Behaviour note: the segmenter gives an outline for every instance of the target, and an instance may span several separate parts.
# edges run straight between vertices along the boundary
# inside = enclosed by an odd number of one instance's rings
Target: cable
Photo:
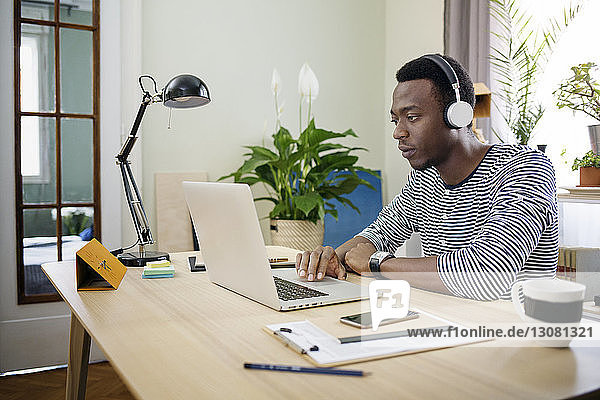
[[[138,238],[135,243],[127,247],[123,247],[113,250],[110,251],[110,253],[116,256],[117,255],[121,254],[126,250],[130,249],[137,245],[139,242],[139,238]]]

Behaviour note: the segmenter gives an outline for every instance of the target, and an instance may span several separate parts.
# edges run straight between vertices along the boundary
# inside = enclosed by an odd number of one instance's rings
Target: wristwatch
[[[372,254],[369,260],[369,267],[371,272],[377,275],[381,274],[380,273],[380,265],[385,261],[391,258],[395,258],[395,256],[391,253],[383,251],[377,251]]]

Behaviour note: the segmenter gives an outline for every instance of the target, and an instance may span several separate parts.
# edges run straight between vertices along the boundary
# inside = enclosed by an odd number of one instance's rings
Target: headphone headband
[[[459,129],[464,127],[471,123],[473,116],[473,109],[470,103],[460,100],[460,84],[455,71],[447,60],[438,54],[428,54],[421,57],[427,59],[433,62],[441,68],[449,81],[455,93],[456,101],[448,105],[444,112],[444,119],[450,128]]]
[[[447,77],[451,85],[455,92],[457,102],[460,101],[460,90],[459,92],[460,84],[458,78],[455,71],[449,63],[441,56],[437,54],[429,54],[422,57],[432,61],[441,68],[444,73]]]

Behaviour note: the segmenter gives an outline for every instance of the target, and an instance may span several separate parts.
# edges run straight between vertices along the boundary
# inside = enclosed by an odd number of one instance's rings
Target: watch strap
[[[378,251],[374,253],[370,256],[369,263],[370,272],[378,274],[380,273],[380,267],[381,263],[382,263],[388,259],[393,258],[394,258],[394,255],[388,252],[382,251]]]

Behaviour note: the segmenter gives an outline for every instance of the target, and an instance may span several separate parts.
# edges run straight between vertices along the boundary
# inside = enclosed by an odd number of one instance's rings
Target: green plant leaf
[[[357,170],[367,173],[379,179],[381,178],[380,174],[377,171],[370,169],[358,166],[353,167]]]
[[[595,63],[590,62],[571,67],[573,74],[571,77],[561,83],[558,89],[553,92],[557,100],[557,107],[560,109],[566,107],[575,111],[580,111],[590,116],[600,122],[600,83],[593,78],[591,72],[597,73],[598,69]]]
[[[245,174],[249,173],[253,171],[257,168],[261,166],[269,163],[270,161],[269,159],[257,158],[249,158],[251,159],[246,160],[242,166],[239,170],[239,173],[244,174]]]
[[[325,209],[325,214],[329,214],[332,215],[335,220],[338,221],[338,211],[334,209]]]
[[[322,198],[319,194],[314,192],[309,193],[304,195],[296,196],[293,199],[294,205],[306,215],[308,215],[314,209],[320,205],[325,204]]]
[[[250,186],[262,181],[264,180],[260,178],[255,176],[246,176],[244,177],[239,177],[241,178],[235,180],[236,183],[242,183],[247,184]]]
[[[264,201],[264,200],[273,202],[274,204],[278,204],[278,200],[276,198],[270,197],[258,197],[260,198],[255,198],[254,201]]]
[[[279,156],[272,151],[264,147],[260,146],[244,146],[244,147],[249,149],[253,152],[252,153],[247,155],[253,155],[253,158],[271,160],[276,160]]]
[[[280,127],[277,133],[273,135],[274,143],[275,148],[277,149],[281,157],[287,158],[289,155],[293,150],[293,145],[295,141],[292,137],[289,131],[283,127]]]
[[[581,159],[575,158],[572,166],[572,170],[575,171],[581,168],[591,167],[600,168],[600,154],[595,154],[591,149]]]
[[[273,219],[289,219],[290,217],[286,212],[287,205],[285,203],[281,202],[277,204],[276,204],[272,211],[269,213],[269,217]]]
[[[361,185],[373,188],[369,182],[358,177],[356,171],[364,171],[378,177],[374,171],[356,165],[358,158],[353,152],[367,150],[359,147],[352,147],[327,141],[350,136],[357,137],[352,129],[341,133],[316,128],[313,118],[309,123],[297,140],[293,139],[289,131],[282,126],[273,136],[275,151],[259,146],[246,146],[250,151],[244,155],[245,161],[238,170],[219,179],[233,177],[235,181],[251,184],[264,183],[269,191],[269,195],[256,199],[271,201],[275,206],[269,214],[270,218],[309,220],[313,222],[323,218],[327,212],[337,218],[337,212],[331,203],[325,204],[325,199],[336,199],[345,206],[355,207],[350,201],[342,197]],[[336,176],[329,178],[331,171],[337,171]]]
[[[269,164],[258,166],[255,170],[256,175],[260,177],[262,181],[263,182],[270,186],[275,190],[277,190],[277,186],[275,180],[272,170],[272,169]]]

